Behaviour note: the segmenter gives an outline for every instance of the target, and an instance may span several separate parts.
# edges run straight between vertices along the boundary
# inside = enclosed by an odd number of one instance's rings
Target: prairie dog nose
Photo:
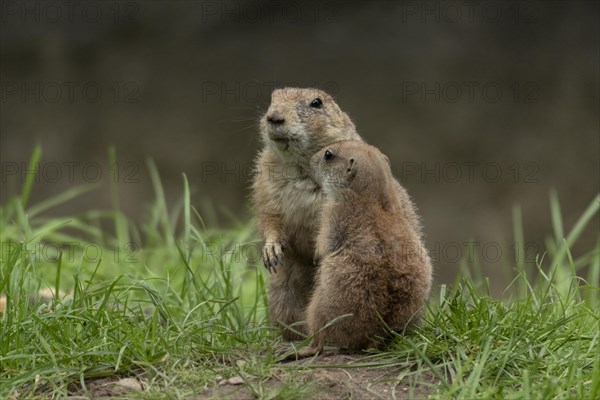
[[[285,121],[285,119],[279,114],[274,112],[268,115],[267,116],[267,121],[272,124],[275,125],[282,125]]]

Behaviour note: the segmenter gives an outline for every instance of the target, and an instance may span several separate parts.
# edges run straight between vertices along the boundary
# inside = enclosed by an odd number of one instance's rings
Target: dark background
[[[542,252],[544,238],[551,233],[549,194],[554,187],[560,199],[567,230],[599,191],[599,4],[592,1],[475,2],[355,1],[346,2],[178,1],[87,2],[5,1],[1,10],[1,92],[2,203],[20,190],[28,160],[35,144],[43,145],[41,176],[32,193],[32,205],[73,185],[97,180],[102,188],[52,210],[55,215],[73,215],[92,208],[110,208],[110,180],[118,181],[122,208],[137,221],[143,221],[154,197],[145,160],[151,157],[158,166],[171,207],[183,194],[182,172],[191,180],[194,205],[211,218],[210,207],[220,210],[212,224],[233,225],[228,213],[243,221],[251,217],[247,199],[251,163],[260,146],[256,122],[268,106],[271,89],[284,86],[316,86],[329,91],[354,120],[362,137],[388,154],[394,171],[418,203],[440,282],[451,280],[458,270],[458,255],[467,255],[466,240],[477,240],[475,252],[494,282],[501,279],[499,266],[512,265],[512,212],[514,204],[521,204],[526,241]],[[589,249],[596,238],[597,223],[582,240],[581,249]],[[107,154],[110,145],[116,146],[119,165],[108,167]]]

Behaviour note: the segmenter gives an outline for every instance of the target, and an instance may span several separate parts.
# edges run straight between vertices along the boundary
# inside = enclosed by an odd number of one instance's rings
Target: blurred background
[[[251,218],[248,197],[252,162],[260,146],[256,121],[268,107],[271,89],[286,86],[318,87],[330,92],[355,122],[362,137],[388,154],[395,174],[406,187],[420,208],[439,283],[454,280],[461,257],[477,257],[494,283],[503,281],[499,266],[514,265],[513,207],[520,204],[528,250],[519,256],[530,264],[543,249],[545,236],[552,233],[549,205],[550,190],[558,192],[567,232],[600,189],[599,162],[599,3],[589,1],[457,2],[377,1],[320,2],[236,1],[52,1],[3,1],[1,7],[1,111],[2,203],[20,190],[34,146],[40,143],[44,153],[30,201],[31,205],[78,184],[97,183],[101,188],[52,210],[56,215],[76,215],[92,208],[111,208],[110,182],[118,182],[123,210],[137,221],[144,221],[154,197],[146,160],[153,159],[159,170],[170,206],[176,204],[183,194],[182,172],[186,174],[193,190],[193,203],[214,224],[226,227]],[[585,251],[595,244],[598,222],[579,244]],[[115,146],[118,164],[108,163],[108,147]]]

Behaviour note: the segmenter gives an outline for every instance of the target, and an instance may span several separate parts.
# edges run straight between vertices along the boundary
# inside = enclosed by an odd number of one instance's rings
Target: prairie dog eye
[[[326,160],[331,160],[334,156],[333,152],[329,150],[326,150],[324,154],[325,161]]]
[[[310,106],[314,108],[321,108],[323,104],[322,100],[319,98],[315,98],[315,99],[311,101]]]

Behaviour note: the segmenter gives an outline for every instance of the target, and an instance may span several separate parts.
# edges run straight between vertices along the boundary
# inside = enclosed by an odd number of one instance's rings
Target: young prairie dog
[[[316,257],[320,263],[313,294],[306,312],[309,334],[315,337],[309,346],[301,351],[302,356],[320,353],[326,344],[353,349],[364,349],[376,344],[377,337],[386,337],[386,329],[403,331],[418,322],[424,302],[429,296],[432,279],[432,268],[418,232],[404,213],[401,197],[397,195],[397,183],[392,176],[388,159],[375,147],[356,141],[348,141],[329,145],[314,155],[311,160],[312,175],[322,186],[325,196],[316,246]]]
[[[339,107],[330,95],[320,90],[309,88],[284,88],[273,91],[270,106],[260,121],[260,132],[264,147],[258,156],[252,191],[252,202],[257,218],[258,229],[264,241],[263,256],[265,267],[272,272],[268,291],[270,320],[281,327],[284,339],[290,340],[303,338],[286,327],[304,320],[304,312],[313,288],[315,268],[313,260],[315,249],[315,240],[322,200],[322,192],[308,172],[310,157],[322,147],[343,140],[361,140],[350,118]],[[292,328],[302,333],[306,330],[297,325]]]

